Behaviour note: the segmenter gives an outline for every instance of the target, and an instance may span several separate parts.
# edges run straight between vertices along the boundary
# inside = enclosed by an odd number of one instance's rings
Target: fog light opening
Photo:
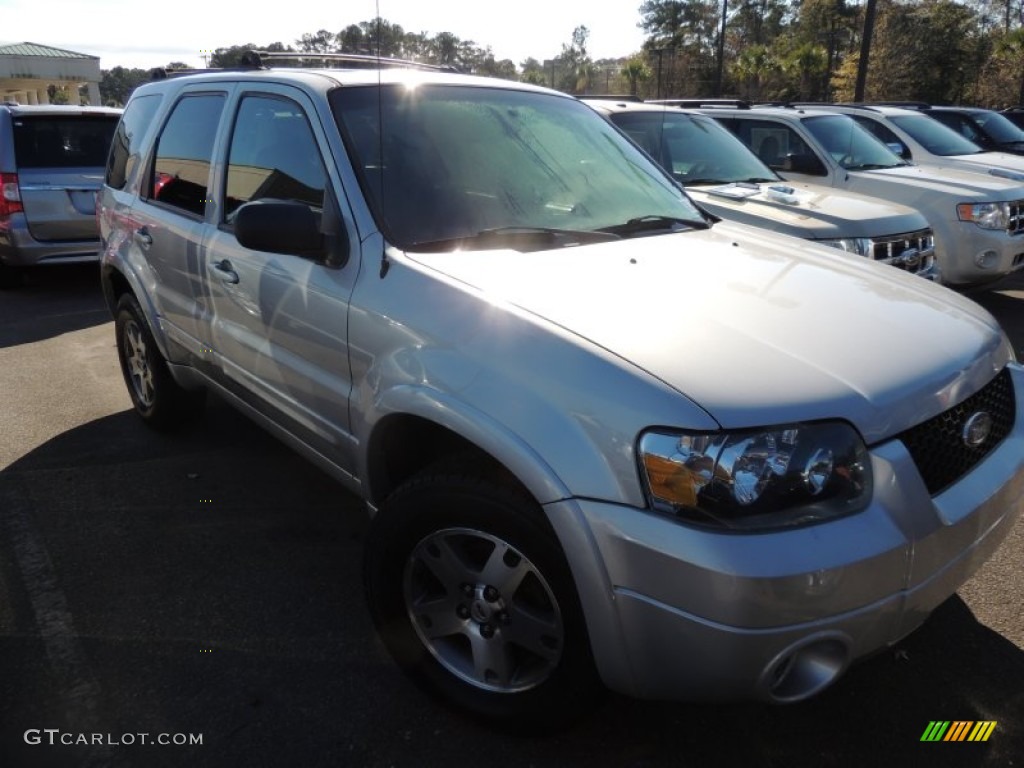
[[[975,255],[975,262],[978,267],[982,269],[991,269],[997,266],[999,258],[998,253],[992,250],[987,250]]]
[[[764,678],[770,699],[780,703],[797,702],[815,695],[834,682],[845,669],[849,661],[848,645],[838,638],[830,637],[805,642],[798,647],[788,649],[775,658],[765,671]]]

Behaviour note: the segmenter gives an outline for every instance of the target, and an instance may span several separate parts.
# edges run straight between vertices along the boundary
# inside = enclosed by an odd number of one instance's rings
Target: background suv
[[[95,212],[95,196],[102,182],[111,141],[121,110],[101,107],[31,106],[4,104],[0,106],[0,286],[15,286],[20,280],[19,267],[98,260],[99,243]]]
[[[1002,113],[992,110],[974,107],[958,106],[925,106],[917,106],[926,114],[951,128],[984,149],[1024,155],[1024,131]]]
[[[720,217],[803,238],[886,263],[932,280],[939,277],[934,259],[934,237],[923,215],[911,208],[810,183],[786,182],[732,135],[709,117],[677,108],[608,99],[586,99],[587,103],[620,129],[666,169],[704,209]]]
[[[858,658],[905,637],[1000,544],[1020,512],[1024,482],[1024,374],[996,321],[973,302],[926,280],[795,237],[709,220],[661,167],[594,111],[570,96],[530,85],[438,71],[249,69],[165,79],[136,89],[118,130],[99,204],[102,240],[101,277],[126,385],[139,418],[156,428],[172,428],[202,413],[203,392],[216,392],[366,500],[371,516],[365,542],[364,587],[371,614],[387,650],[421,686],[475,717],[548,730],[585,713],[603,687],[651,699],[728,697],[792,703],[824,691]]]
[[[814,182],[917,208],[926,218],[934,231],[936,257],[943,283],[964,287],[984,285],[1024,267],[1024,186],[1022,182],[954,169],[910,165],[849,116],[821,109],[769,107],[714,107],[701,110],[729,128],[747,147],[762,155],[765,143],[771,143],[779,153],[766,163],[787,179]]]
[[[823,104],[792,104],[795,108],[818,109],[847,114],[903,158],[914,163],[960,169],[1004,177],[1017,181],[1024,180],[1024,156],[983,148],[941,122],[931,118],[919,110],[896,107],[861,104]]]

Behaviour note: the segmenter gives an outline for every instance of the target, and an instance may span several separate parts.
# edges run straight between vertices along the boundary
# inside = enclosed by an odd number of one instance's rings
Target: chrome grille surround
[[[932,269],[934,262],[934,236],[930,227],[917,231],[889,236],[871,238],[872,259],[899,268],[914,274]]]

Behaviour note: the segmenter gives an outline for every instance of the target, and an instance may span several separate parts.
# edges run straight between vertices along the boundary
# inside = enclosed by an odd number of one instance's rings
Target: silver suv
[[[602,685],[634,696],[670,699],[724,697],[796,702],[828,688],[855,659],[902,639],[979,567],[1007,535],[1024,504],[1024,372],[994,319],[968,299],[906,273],[799,239],[737,224],[711,224],[660,167],[585,104],[559,93],[516,83],[432,71],[254,69],[165,79],[135,90],[118,130],[99,209],[103,246],[101,275],[126,383],[139,417],[155,427],[172,428],[201,412],[204,391],[223,397],[365,499],[372,516],[365,551],[365,589],[373,619],[392,656],[419,683],[459,708],[492,721],[547,729],[586,712]]]
[[[14,104],[0,104],[0,287],[12,287],[20,282],[22,267],[98,260],[99,243],[95,212],[95,196],[102,182],[111,139],[122,110],[112,108],[55,106],[21,106]]]
[[[787,179],[817,183],[913,207],[925,215],[935,234],[935,252],[943,282],[958,287],[971,287],[989,284],[1024,267],[1024,182],[950,168],[910,165],[847,115],[820,109],[764,107],[744,108],[713,107],[702,111],[720,121],[756,153],[768,140],[778,147],[778,154],[766,163]]]
[[[816,184],[785,181],[724,128],[705,115],[673,107],[609,99],[583,100],[614,124],[684,185],[691,198],[712,215],[811,240],[895,266],[927,279],[938,279],[932,231],[922,213],[904,206]],[[760,145],[770,157],[774,156],[764,142]]]
[[[1024,156],[983,148],[921,110],[881,105],[855,104],[808,104],[799,106],[804,109],[821,109],[848,115],[902,158],[916,164],[953,168],[992,175],[1019,182],[1024,181]]]

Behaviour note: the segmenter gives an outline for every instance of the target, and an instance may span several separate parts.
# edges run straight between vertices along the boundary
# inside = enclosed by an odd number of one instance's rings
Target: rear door
[[[132,208],[132,247],[153,274],[152,279],[161,326],[170,340],[200,361],[206,358],[200,325],[207,320],[208,307],[200,275],[204,267],[201,247],[211,228],[206,219],[214,151],[229,87],[204,85],[186,87],[168,110],[141,178],[138,200]]]
[[[339,203],[333,194],[327,138],[312,101],[301,90],[280,84],[242,85],[233,106],[231,135],[221,154],[224,177],[217,182],[217,224],[205,246],[206,268],[201,277],[207,283],[212,316],[206,341],[227,386],[338,466],[353,467],[348,411],[351,383],[347,340],[348,304],[358,270],[358,260],[342,258],[344,266],[332,266],[316,258],[259,251],[243,247],[234,235],[234,214],[243,204],[264,200],[290,201],[308,206],[318,218],[338,221]],[[321,224],[326,231],[335,225]]]
[[[35,240],[46,242],[94,240],[98,237],[95,215],[95,196],[103,182],[105,163],[118,118],[117,114],[61,114],[16,114],[12,116],[15,155],[22,201],[29,231]]]

